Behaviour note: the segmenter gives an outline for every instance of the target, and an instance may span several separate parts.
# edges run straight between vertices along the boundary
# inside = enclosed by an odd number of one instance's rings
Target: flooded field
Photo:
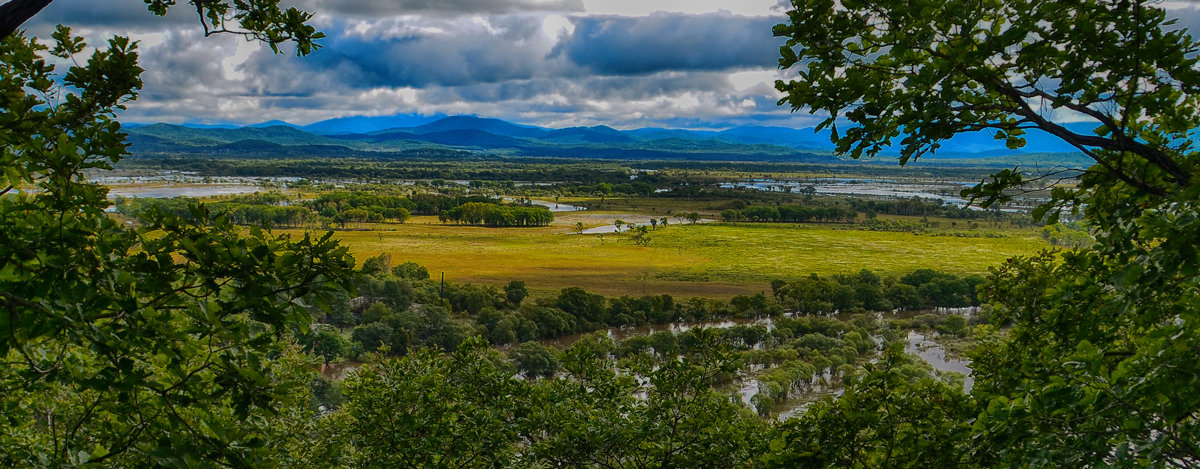
[[[259,186],[232,184],[141,184],[137,185],[115,185],[109,186],[109,198],[122,197],[154,198],[192,197],[197,198],[255,193],[269,190]]]
[[[939,202],[958,207],[967,207],[969,201],[961,196],[961,191],[975,186],[978,182],[956,181],[913,181],[885,179],[839,178],[817,178],[805,180],[752,179],[720,183],[720,187],[730,189],[738,188],[764,191],[831,196],[845,196],[878,199],[910,199],[915,198]],[[1043,200],[1036,197],[1024,197],[1000,209],[1007,212],[1018,212],[1026,210]],[[978,208],[972,205],[968,208]]]
[[[754,179],[721,183],[722,188],[742,188],[766,191],[821,195],[860,196],[865,197],[907,199],[915,197],[923,199],[936,200],[962,207],[967,201],[959,196],[961,190],[974,186],[975,183],[957,181],[935,182],[926,181],[918,182],[910,182],[898,180],[880,179],[815,178],[817,179],[792,181],[767,179]]]

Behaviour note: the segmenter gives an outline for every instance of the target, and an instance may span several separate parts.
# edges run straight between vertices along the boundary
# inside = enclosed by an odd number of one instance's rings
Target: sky
[[[313,23],[327,35],[319,52],[300,59],[293,54],[272,54],[267,47],[229,35],[204,38],[194,11],[182,4],[160,19],[148,13],[140,0],[57,0],[25,26],[34,33],[47,38],[55,23],[65,23],[94,43],[113,34],[128,35],[140,42],[144,87],[139,98],[121,117],[125,122],[214,123],[248,124],[272,120],[304,124],[337,117],[406,114],[478,115],[543,126],[607,125],[622,129],[649,127],[718,129],[741,125],[812,126],[817,119],[778,108],[774,80],[784,77],[776,66],[781,39],[772,37],[771,27],[785,19],[779,0],[287,0],[281,2],[318,13]]]
[[[126,122],[248,124],[277,120],[303,125],[336,117],[411,114],[477,115],[548,127],[606,125],[621,129],[652,127],[722,129],[743,125],[814,126],[822,117],[779,107],[774,81],[792,76],[776,68],[780,39],[772,37],[771,26],[783,22],[787,0],[282,0],[282,4],[317,12],[313,24],[326,34],[320,51],[302,59],[290,53],[272,54],[268,47],[227,34],[204,38],[193,9],[183,0],[164,18],[151,15],[140,0],[57,0],[24,26],[37,36],[48,37],[55,23],[65,23],[95,44],[116,33],[140,40],[144,87],[138,100],[119,116]],[[1191,31],[1200,31],[1200,12],[1195,1],[1161,3]]]

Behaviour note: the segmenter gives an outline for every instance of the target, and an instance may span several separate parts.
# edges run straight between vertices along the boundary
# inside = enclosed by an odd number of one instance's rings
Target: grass
[[[644,224],[654,214],[636,215],[625,212],[587,212],[559,213],[553,225],[539,228],[492,228],[439,225],[434,217],[416,217],[403,225],[380,225],[377,230],[339,231],[336,236],[345,242],[358,259],[389,252],[394,263],[412,261],[427,266],[433,277],[444,271],[447,281],[502,285],[512,280],[523,280],[534,294],[549,294],[573,285],[608,295],[634,295],[668,293],[678,297],[725,297],[768,290],[771,279],[854,272],[864,268],[895,276],[923,267],[961,274],[979,273],[1013,255],[1030,254],[1049,246],[1032,230],[1008,230],[1003,238],[969,238],[858,230],[848,225],[722,224],[680,224],[672,217],[669,226],[651,232],[651,246],[635,246],[626,235],[575,235],[572,230],[577,221],[589,227],[611,223],[616,218]]]

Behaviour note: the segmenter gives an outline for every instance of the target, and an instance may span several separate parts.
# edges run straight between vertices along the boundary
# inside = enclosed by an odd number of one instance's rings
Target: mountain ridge
[[[741,126],[717,131],[659,128],[620,130],[603,125],[550,128],[515,123],[501,119],[466,115],[440,117],[412,115],[398,115],[378,118],[341,118],[303,126],[274,121],[233,128],[213,125],[133,124],[124,127],[135,154],[180,152],[201,153],[210,150],[225,154],[235,151],[237,142],[261,152],[295,155],[298,146],[314,149],[344,148],[339,154],[364,152],[384,154],[423,148],[438,149],[461,149],[513,156],[550,156],[641,157],[699,159],[715,158],[781,160],[810,159],[836,161],[830,130],[770,126]],[[930,157],[949,160],[1019,158],[1023,155],[1054,153],[1071,153],[1073,149],[1053,136],[1032,130],[1025,137],[1029,143],[1024,149],[1012,150],[986,132],[960,134],[948,140]],[[1072,131],[1089,132],[1094,124],[1066,124]],[[377,128],[387,123],[419,124],[395,127]],[[889,154],[899,154],[898,146],[892,145]],[[1087,160],[1080,158],[1079,165],[1085,165]],[[305,128],[323,129],[322,133]]]

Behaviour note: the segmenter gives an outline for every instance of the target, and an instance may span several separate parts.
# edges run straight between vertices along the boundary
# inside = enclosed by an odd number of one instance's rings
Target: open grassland
[[[653,214],[586,212],[559,213],[552,226],[537,228],[494,228],[440,225],[434,217],[415,217],[406,224],[384,224],[370,230],[345,230],[336,234],[359,260],[382,253],[391,254],[394,263],[412,261],[427,266],[433,277],[444,271],[447,281],[502,285],[512,280],[523,280],[535,294],[547,294],[573,285],[608,295],[634,295],[667,293],[680,297],[696,296],[725,298],[738,294],[768,291],[770,279],[788,279],[815,273],[823,275],[854,272],[864,268],[895,276],[925,267],[956,273],[982,273],[1010,256],[1033,253],[1048,246],[1033,229],[1006,230],[1005,237],[962,237],[859,230],[850,225],[734,224],[680,224],[676,219],[650,233],[650,246],[634,246],[628,234],[574,235],[574,225],[581,221],[587,228],[607,224],[618,218],[643,225]],[[961,234],[968,229],[946,230]]]

